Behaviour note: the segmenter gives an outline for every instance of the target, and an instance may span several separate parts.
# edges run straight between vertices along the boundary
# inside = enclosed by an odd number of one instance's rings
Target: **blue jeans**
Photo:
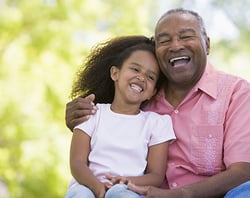
[[[234,188],[227,193],[224,198],[250,198],[250,181],[249,181],[247,182],[246,182]]]
[[[78,184],[74,186],[69,188],[65,196],[65,198],[95,198],[95,195],[94,194],[90,189],[83,185]]]
[[[117,184],[113,186],[106,192],[105,197],[106,198],[144,198],[144,196],[142,196],[132,191],[127,189],[127,185],[123,184]],[[95,196],[93,192],[90,189],[83,185],[78,184],[74,186],[70,188],[69,188],[67,193],[65,196],[65,198],[95,198]]]
[[[117,184],[113,186],[106,192],[105,197],[106,198],[119,198],[117,197],[122,198],[144,198],[144,196],[138,194],[128,189],[127,190],[127,185],[123,184]]]

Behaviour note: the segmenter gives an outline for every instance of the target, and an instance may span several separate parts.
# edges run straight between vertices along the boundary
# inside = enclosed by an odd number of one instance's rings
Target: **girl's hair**
[[[93,49],[92,47],[91,53],[87,57],[84,63],[80,68],[76,75],[76,79],[74,83],[72,88],[71,97],[74,98],[80,96],[85,97],[91,93],[95,94],[95,103],[112,103],[114,96],[114,83],[110,76],[110,70],[111,66],[121,67],[123,63],[134,51],[141,50],[147,51],[151,53],[155,56],[155,45],[153,40],[144,36],[126,36],[118,37],[114,38],[102,43],[97,44]],[[158,89],[160,88],[163,77],[162,73],[160,71],[159,79],[155,87]]]

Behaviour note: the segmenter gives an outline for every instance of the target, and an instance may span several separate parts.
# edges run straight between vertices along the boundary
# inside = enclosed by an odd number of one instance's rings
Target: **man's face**
[[[206,64],[206,59],[209,52],[210,45],[209,38],[205,35],[201,33],[201,29],[197,20],[195,16],[185,13],[180,13],[176,12],[165,16],[159,21],[155,30],[156,50],[157,57],[159,61],[160,65],[162,71],[168,79],[169,85],[173,85],[182,87],[186,87],[190,88],[194,86],[203,74]]]

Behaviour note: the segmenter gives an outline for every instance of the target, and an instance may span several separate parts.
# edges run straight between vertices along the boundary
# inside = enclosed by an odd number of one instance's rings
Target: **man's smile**
[[[179,56],[181,57],[176,57],[172,58],[169,60],[170,64],[174,67],[179,67],[185,65],[190,61],[190,57],[186,56]]]

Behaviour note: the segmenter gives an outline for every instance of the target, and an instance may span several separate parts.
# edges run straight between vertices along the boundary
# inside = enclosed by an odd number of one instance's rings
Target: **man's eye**
[[[191,35],[184,35],[179,37],[181,38],[179,39],[184,40],[188,40],[193,38],[195,36]]]
[[[138,72],[140,70],[138,68],[132,67],[131,69],[134,71]]]
[[[158,43],[163,44],[170,42],[170,39],[166,39],[162,40],[159,40]]]
[[[160,37],[156,40],[158,44],[166,44],[170,42],[171,40],[171,38],[166,36],[162,37]]]

